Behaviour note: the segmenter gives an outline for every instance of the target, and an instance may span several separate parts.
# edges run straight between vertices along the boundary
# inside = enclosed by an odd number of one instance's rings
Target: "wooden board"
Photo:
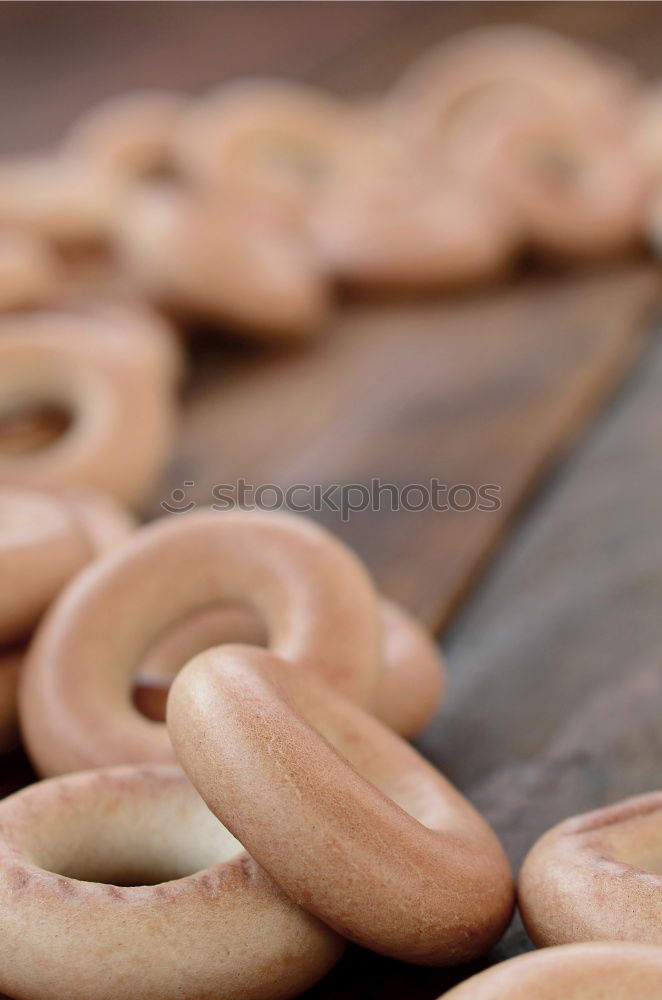
[[[531,509],[526,520],[446,639],[451,672],[447,704],[421,744],[425,753],[457,782],[497,828],[516,868],[537,836],[565,817],[660,787],[662,760],[662,535],[660,528],[662,473],[660,458],[660,396],[662,392],[662,341],[659,326],[640,365],[598,424]],[[520,949],[525,944],[516,926],[501,947],[506,954]]]
[[[647,266],[632,264],[588,274],[540,277],[454,300],[346,306],[324,337],[311,347],[293,354],[228,351],[208,340],[196,359],[176,458],[149,512],[162,514],[162,500],[178,509],[213,502],[217,484],[277,485],[283,490],[295,484],[361,484],[370,490],[373,479],[396,487],[400,497],[408,483],[428,487],[433,478],[446,485],[497,486],[499,511],[392,510],[391,492],[382,492],[382,506],[344,516],[327,508],[315,514],[363,556],[384,592],[402,602],[435,629],[445,624],[492,552],[524,499],[627,371],[642,344],[643,320],[659,279]],[[462,507],[472,499],[464,490],[455,496]],[[422,503],[420,490],[409,494],[414,506]],[[185,496],[173,504],[170,493],[180,488]],[[270,489],[263,498],[270,505],[278,500]],[[355,489],[349,499],[362,499]]]

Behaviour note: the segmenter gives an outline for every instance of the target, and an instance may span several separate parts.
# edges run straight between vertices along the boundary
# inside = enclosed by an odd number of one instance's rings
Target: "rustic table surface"
[[[499,511],[456,513],[372,511],[325,520],[365,557],[382,587],[443,633],[450,674],[449,694],[438,718],[420,739],[420,747],[484,812],[504,840],[515,867],[538,834],[567,815],[658,786],[662,751],[662,531],[662,412],[662,348],[655,315],[660,283],[654,267],[642,257],[579,273],[528,271],[504,285],[450,300],[346,302],[318,344],[304,351],[265,354],[214,336],[195,344],[176,456],[145,513],[155,516],[174,490],[183,487],[196,503],[208,502],[216,483],[369,483],[375,477],[398,486],[438,479],[446,484],[497,484],[501,503]],[[655,3],[378,3],[116,3],[78,4],[2,3],[0,12],[0,151],[34,149],[54,142],[75,113],[117,90],[149,85],[175,86],[194,92],[239,74],[276,74],[315,82],[347,95],[380,90],[431,41],[473,24],[527,19],[606,45],[633,59],[647,76],[658,70],[662,5]],[[419,970],[355,950],[310,994],[310,998],[434,998],[473,970]],[[28,763],[18,756],[0,767],[0,795],[30,780]],[[529,947],[516,922],[488,962]]]

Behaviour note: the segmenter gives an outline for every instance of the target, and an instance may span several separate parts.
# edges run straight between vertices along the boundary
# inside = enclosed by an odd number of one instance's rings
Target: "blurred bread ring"
[[[70,416],[69,427],[47,447],[19,454],[0,453],[0,483],[29,487],[60,488],[75,485],[94,486],[132,505],[143,501],[170,450],[173,431],[175,357],[168,326],[143,311],[112,309],[65,310],[0,317],[0,419],[49,404],[63,409]]]

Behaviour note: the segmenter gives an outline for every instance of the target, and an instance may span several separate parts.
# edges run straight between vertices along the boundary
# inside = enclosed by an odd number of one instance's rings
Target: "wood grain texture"
[[[449,697],[440,716],[422,740],[422,750],[469,794],[499,832],[517,869],[531,844],[547,829],[564,818],[660,787],[662,756],[662,537],[660,532],[662,473],[659,453],[662,380],[662,340],[659,327],[640,363],[600,422],[546,488],[446,639],[450,668]],[[526,947],[526,939],[517,923],[501,946],[507,955]]]
[[[538,769],[584,743],[584,763],[599,763],[599,771],[584,768],[586,809],[659,783],[662,698],[662,615],[662,537],[660,533],[662,474],[659,452],[662,345],[659,334],[650,342],[645,356],[604,417],[541,496],[447,637],[452,677],[443,723],[432,729],[423,748],[463,786],[488,794],[495,775],[524,774],[532,761]],[[571,802],[558,802],[568,793],[550,783],[546,810],[532,803],[530,829],[521,833],[525,841],[562,815],[565,808],[582,805],[575,790]],[[512,840],[515,860],[519,860],[524,844]],[[515,802],[521,792],[515,779],[511,789]],[[641,731],[633,722],[639,713]]]
[[[434,478],[447,485],[498,486],[500,509],[455,511],[394,509],[389,491],[381,492],[381,506],[347,515],[327,509],[315,514],[363,557],[383,590],[437,629],[446,623],[537,481],[623,376],[642,345],[643,318],[659,281],[655,273],[643,265],[627,265],[584,275],[547,276],[452,301],[348,306],[318,343],[296,354],[224,353],[209,341],[198,358],[187,399],[177,456],[149,511],[156,515],[173,489],[184,488],[186,502],[213,503],[215,485],[232,485],[243,479],[254,487],[271,483],[284,490],[296,484],[360,484],[370,491],[373,478],[402,492],[409,483],[428,487]],[[457,496],[461,506],[471,502],[466,490]],[[409,495],[414,505],[421,503],[419,490]],[[266,492],[265,503],[275,502],[275,493]]]

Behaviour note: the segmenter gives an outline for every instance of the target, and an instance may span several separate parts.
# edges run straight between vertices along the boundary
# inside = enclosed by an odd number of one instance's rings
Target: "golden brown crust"
[[[0,482],[32,488],[96,487],[132,505],[142,500],[169,452],[174,414],[172,350],[167,345],[167,331],[163,336],[163,350],[156,351],[157,326],[168,327],[138,310],[88,308],[78,311],[71,309],[0,318],[0,413],[47,404],[62,406],[73,416],[70,427],[54,443],[35,452],[16,456],[0,454]]]
[[[302,232],[279,218],[267,207],[263,209],[245,198],[224,192],[190,191],[167,185],[141,189],[129,199],[117,225],[116,244],[125,267],[143,294],[185,316],[226,326],[259,340],[303,340],[318,332],[328,316],[329,290],[325,276]]]
[[[662,792],[653,792],[563,822],[544,835],[529,852],[519,877],[519,904],[529,935],[539,945],[561,944],[574,941],[623,940],[662,945]]]
[[[417,164],[411,163],[408,170],[383,180],[363,179],[360,184],[340,186],[321,199],[312,214],[309,227],[320,258],[334,275],[346,284],[364,290],[414,291],[431,288],[451,288],[488,281],[504,274],[519,248],[521,227],[512,223],[489,191],[459,183],[456,177],[419,176]]]
[[[0,574],[3,580],[11,580],[11,586],[3,586],[0,596],[0,646],[26,637],[55,596],[75,573],[93,558],[127,537],[134,525],[132,517],[119,504],[91,490],[65,490],[58,493],[0,485]]]
[[[272,875],[291,898],[351,940],[391,957],[424,964],[462,963],[486,951],[503,933],[511,916],[514,892],[508,861],[494,833],[455,788],[392,731],[316,677],[262,649],[225,645],[194,658],[175,679],[168,702],[168,726],[178,757],[210,808]]]
[[[81,159],[86,162],[131,176],[156,172],[168,168],[172,160],[172,150],[176,132],[188,102],[184,95],[171,91],[155,89],[129,91],[95,105],[77,119],[65,138],[64,147],[67,154]]]
[[[618,253],[634,248],[640,239],[647,192],[646,178],[628,138],[637,89],[624,67],[553,33],[531,27],[499,26],[469,31],[432,50],[410,68],[387,102],[388,117],[422,158],[436,170],[440,182],[448,174],[471,179],[484,194],[496,198],[528,241],[546,254],[570,260]]]
[[[20,667],[27,651],[19,639],[25,640],[55,596],[82,567],[126,538],[135,526],[131,515],[116,502],[90,489],[64,490],[57,493],[0,486],[0,579],[11,580],[11,586],[3,586],[0,591],[0,755],[17,744],[18,724],[17,693]]]
[[[437,143],[466,111],[496,94],[536,104],[541,118],[559,113],[594,130],[616,135],[623,134],[637,94],[637,83],[630,67],[611,56],[592,50],[543,28],[519,25],[494,25],[460,33],[427,52],[407,69],[392,91],[389,102],[390,112],[402,130],[414,140],[428,145]]]
[[[36,784],[0,802],[0,935],[11,962],[0,963],[0,989],[18,999],[63,1000],[180,1000],[181,996],[225,1000],[266,1000],[295,997],[332,967],[344,948],[341,940],[293,904],[207,810],[178,767],[121,767],[86,772]]]
[[[355,556],[329,534],[306,519],[286,514],[201,511],[172,517],[139,530],[123,546],[80,574],[56,603],[38,633],[25,666],[21,691],[21,718],[27,749],[41,774],[50,774],[113,763],[172,761],[172,750],[165,727],[143,717],[132,704],[133,680],[143,654],[164,629],[200,609],[230,601],[248,603],[267,628],[272,649],[306,669],[313,670],[350,695],[369,703],[373,696],[379,662],[380,636],[377,597],[372,582]]]
[[[86,243],[106,240],[112,229],[112,221],[125,193],[122,180],[112,172],[86,163],[74,157],[50,156],[3,159],[0,163],[0,224],[23,226],[33,230],[48,239],[63,243]]]
[[[213,187],[226,187],[251,199],[264,199],[296,218],[304,216],[322,192],[358,174],[364,174],[372,162],[362,114],[349,105],[313,87],[281,80],[253,78],[223,85],[191,105],[183,120],[178,140],[178,160],[185,172]]]

